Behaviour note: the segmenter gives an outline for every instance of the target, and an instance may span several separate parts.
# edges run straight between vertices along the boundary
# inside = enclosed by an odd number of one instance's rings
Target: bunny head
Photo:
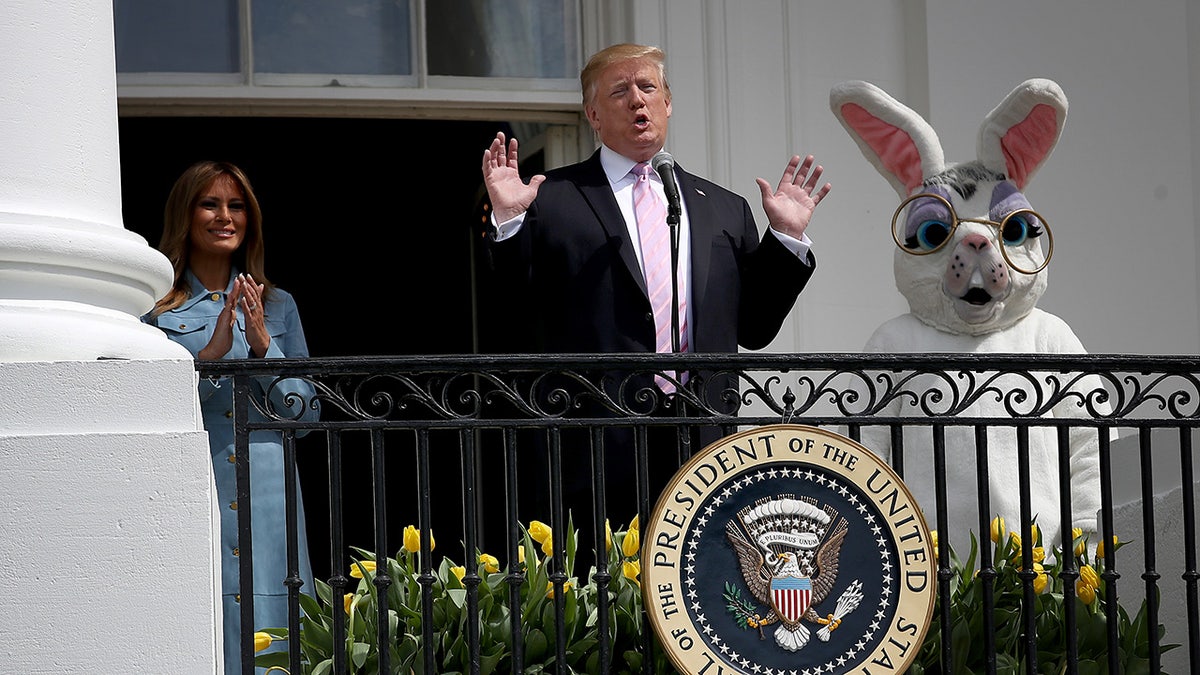
[[[902,203],[891,225],[897,247],[894,259],[895,280],[913,315],[923,322],[947,333],[981,335],[1010,327],[1028,315],[1043,294],[1047,283],[1046,264],[1054,248],[1048,227],[1032,209],[1022,191],[1050,154],[1061,134],[1067,111],[1067,101],[1059,85],[1046,79],[1030,79],[1018,86],[982,121],[977,141],[977,160],[947,165],[937,134],[923,118],[874,85],[860,81],[843,82],[831,89],[830,107],[866,157],[896,191]]]

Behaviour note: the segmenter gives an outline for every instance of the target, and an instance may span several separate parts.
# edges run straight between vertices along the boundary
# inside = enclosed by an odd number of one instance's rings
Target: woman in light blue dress
[[[271,284],[265,277],[261,211],[247,178],[239,168],[229,163],[204,161],[191,166],[177,180],[166,203],[161,250],[175,267],[175,282],[170,292],[144,318],[201,360],[259,358],[301,358],[309,355],[297,308],[291,295]],[[254,630],[287,626],[285,469],[281,434],[271,431],[254,431],[250,438],[254,589]],[[239,555],[232,380],[199,379],[199,399],[213,463],[220,519],[225,673],[240,673]],[[315,419],[318,413],[310,383],[295,379],[261,378],[254,383],[254,396],[285,416]],[[311,595],[313,586],[302,505],[298,504],[299,574],[304,583],[300,590]],[[249,407],[252,421],[263,419],[253,405]]]

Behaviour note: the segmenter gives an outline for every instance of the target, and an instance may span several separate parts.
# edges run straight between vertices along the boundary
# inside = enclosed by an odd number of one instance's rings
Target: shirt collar
[[[207,289],[189,269],[186,272],[189,282],[191,296],[206,295],[217,289]],[[235,267],[231,269],[231,274],[223,292],[227,294],[232,291],[233,283],[236,276],[241,272]]]
[[[601,145],[599,158],[603,170],[610,184],[614,186],[628,178],[630,173],[637,162],[618,153],[605,145]],[[651,172],[651,176],[658,181],[656,172]]]

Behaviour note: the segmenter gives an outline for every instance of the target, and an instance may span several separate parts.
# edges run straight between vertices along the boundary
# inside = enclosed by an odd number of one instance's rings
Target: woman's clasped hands
[[[264,285],[255,282],[253,278],[247,274],[242,273],[235,278],[232,290],[226,297],[226,301],[217,319],[213,334],[207,345],[197,354],[198,358],[206,360],[216,360],[224,357],[233,346],[233,331],[236,324],[236,314],[239,307],[243,315],[247,342],[254,357],[262,357],[266,355],[270,342],[270,336],[265,325],[265,310],[262,298]]]

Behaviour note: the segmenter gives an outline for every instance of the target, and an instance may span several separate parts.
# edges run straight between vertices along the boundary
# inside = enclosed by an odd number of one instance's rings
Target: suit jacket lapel
[[[696,333],[696,325],[702,318],[702,312],[709,275],[712,244],[715,228],[712,206],[707,201],[711,198],[698,188],[696,178],[677,166],[677,178],[680,184],[681,198],[686,205],[690,229],[691,301],[693,320],[692,333]]]
[[[610,241],[614,239],[618,240],[618,253],[625,266],[644,294],[648,296],[644,277],[636,256],[634,243],[631,239],[630,233],[599,160],[599,150],[588,159],[585,168],[585,179],[578,182],[580,191],[595,214],[599,224],[605,231]]]

